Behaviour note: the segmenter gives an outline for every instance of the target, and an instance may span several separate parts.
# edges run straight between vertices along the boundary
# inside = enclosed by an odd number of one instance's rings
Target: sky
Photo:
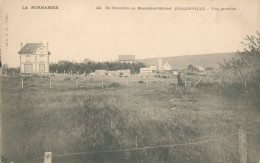
[[[86,58],[97,61],[116,61],[119,55],[135,55],[137,59],[156,57],[163,57],[215,53],[234,52],[241,49],[241,42],[246,35],[254,34],[260,30],[260,0],[119,0],[30,0],[2,0],[0,13],[1,19],[1,57],[2,63],[6,63],[10,66],[19,66],[19,57],[18,52],[21,48],[21,44],[42,42],[45,45],[48,41],[50,54],[50,62],[57,62],[60,60],[67,60],[81,62]],[[111,10],[105,9],[106,5],[108,7],[127,7],[131,8],[136,7],[171,7],[171,10]],[[38,5],[53,6],[58,6],[59,9],[30,9],[30,7]],[[174,10],[175,7],[205,7],[205,10]],[[236,10],[220,11],[212,10],[212,7],[217,8],[236,8]],[[27,6],[29,9],[22,9],[22,6]],[[101,6],[101,10],[95,8]],[[8,15],[8,19],[6,23],[6,15]],[[9,27],[7,31],[5,27]]]

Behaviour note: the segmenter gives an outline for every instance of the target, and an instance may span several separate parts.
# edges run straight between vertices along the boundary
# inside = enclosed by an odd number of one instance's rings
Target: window
[[[24,67],[24,72],[27,73],[32,73],[33,71],[33,65],[31,64],[25,64]]]
[[[31,61],[31,56],[30,55],[26,55],[26,60],[27,62]]]
[[[39,60],[40,61],[44,61],[44,55],[40,55]]]
[[[45,72],[45,65],[44,64],[40,64],[39,67],[39,72]]]

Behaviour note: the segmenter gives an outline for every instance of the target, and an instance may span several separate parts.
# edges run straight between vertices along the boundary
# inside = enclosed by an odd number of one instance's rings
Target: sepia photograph
[[[73,0],[0,0],[0,163],[260,163],[260,0]]]

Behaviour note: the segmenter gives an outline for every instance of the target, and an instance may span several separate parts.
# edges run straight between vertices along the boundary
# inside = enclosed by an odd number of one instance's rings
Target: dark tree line
[[[52,63],[49,68],[50,70],[50,72],[57,72],[58,69],[58,73],[63,73],[65,69],[66,74],[72,71],[72,73],[77,73],[78,71],[81,75],[85,71],[86,74],[92,73],[90,72],[95,72],[95,70],[103,70],[114,71],[119,70],[130,69],[131,73],[132,74],[136,74],[140,72],[140,68],[146,67],[145,66],[145,64],[140,62],[134,63],[130,63],[112,62],[92,62],[90,61],[86,63],[75,63],[68,61],[60,61],[57,63]]]
[[[2,73],[8,75],[12,75],[14,73],[15,74],[19,74],[20,72],[20,68],[18,67],[10,67],[6,64],[1,65],[2,67]]]

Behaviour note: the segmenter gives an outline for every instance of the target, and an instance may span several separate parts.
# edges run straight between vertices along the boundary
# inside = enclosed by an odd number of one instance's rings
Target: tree
[[[247,35],[243,42],[241,42],[243,49],[242,51],[237,51],[236,55],[232,59],[228,61],[224,61],[224,64],[220,64],[220,66],[224,71],[228,71],[230,72],[236,77],[240,80],[244,81],[259,82],[260,80],[260,33],[256,31],[256,35]]]

